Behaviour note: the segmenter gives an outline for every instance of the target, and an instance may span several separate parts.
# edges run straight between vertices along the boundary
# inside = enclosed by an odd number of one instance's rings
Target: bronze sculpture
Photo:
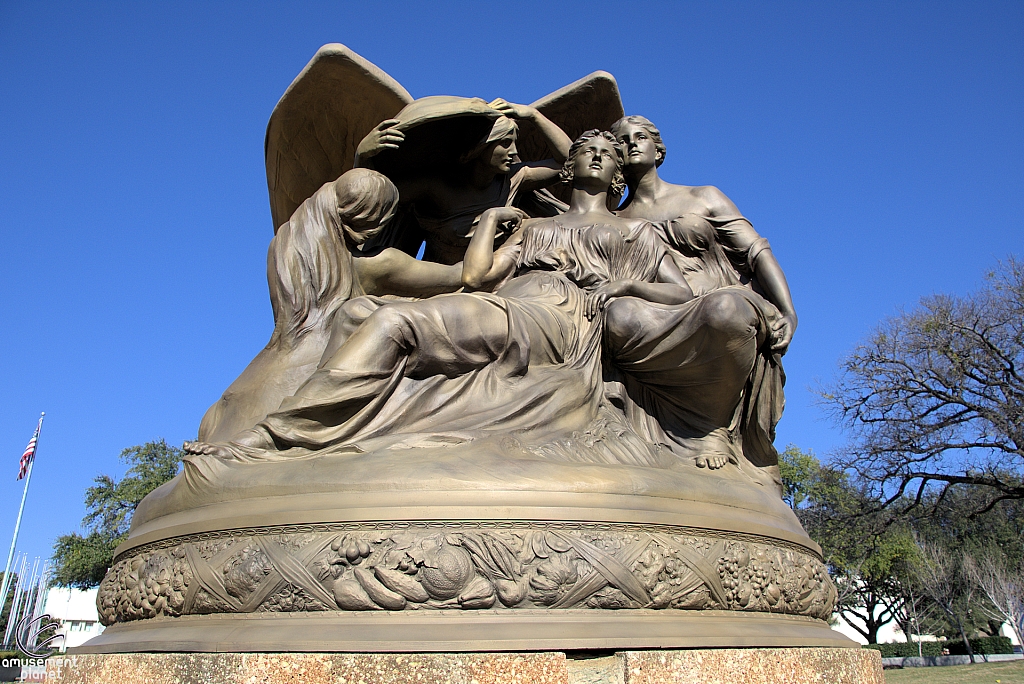
[[[622,149],[609,134],[590,131],[575,142],[564,166],[573,188],[568,211],[556,218],[530,222],[494,255],[494,236],[499,222],[519,223],[521,217],[511,209],[486,209],[464,259],[462,282],[478,291],[385,304],[368,316],[290,399],[257,426],[224,445],[194,443],[185,446],[190,453],[246,460],[265,458],[260,452],[316,451],[336,445],[358,445],[361,440],[423,431],[424,418],[441,430],[516,432],[522,440],[529,431],[548,431],[554,417],[580,413],[579,428],[596,419],[601,391],[601,311],[609,294],[627,295],[665,304],[684,303],[693,295],[649,222],[619,219],[608,208],[608,193],[616,180],[621,188]],[[429,387],[403,379],[439,376],[453,381],[464,400],[452,399],[452,389],[441,379]],[[536,406],[544,412],[526,421],[521,397],[548,397]],[[480,374],[480,382],[467,381],[468,374]],[[576,382],[566,382],[565,373],[575,373]],[[443,399],[431,403],[426,397],[435,394]]]
[[[781,361],[796,322],[785,281],[765,243],[735,210],[699,204],[710,193],[658,185],[652,125],[623,117],[613,79],[598,73],[530,107],[446,97],[405,102],[396,84],[341,46],[326,46],[286,93],[268,128],[268,175],[278,233],[271,254],[272,289],[326,282],[307,298],[276,296],[276,331],[314,330],[301,354],[268,345],[268,364],[258,358],[206,417],[199,442],[190,443],[183,473],[145,498],[98,596],[101,617],[111,626],[90,650],[464,650],[845,644],[826,627],[835,595],[818,550],[781,499],[772,437],[782,402]],[[316,110],[302,80],[352,85],[353,74],[372,77],[364,101],[384,102],[357,130],[334,131],[334,161],[299,163],[293,168],[337,174],[316,191],[313,179],[283,175],[281,120],[297,98]],[[447,205],[434,214],[416,201],[447,193]],[[293,126],[294,151],[311,128],[301,121]],[[440,179],[424,176],[424,160],[442,164]],[[566,150],[555,126],[571,129],[576,141]],[[424,262],[405,255],[424,239]],[[517,167],[528,183],[513,190]],[[518,139],[510,115],[525,121]],[[628,182],[633,194],[615,211]]]
[[[554,184],[571,142],[565,133],[534,107],[514,104],[498,99],[488,105],[481,100],[436,96],[414,101],[391,119],[381,123],[362,140],[356,153],[356,164],[382,169],[398,183],[403,206],[413,216],[396,227],[401,229],[395,241],[413,253],[424,243],[424,259],[451,264],[460,261],[467,246],[474,221],[487,208],[521,203],[527,194]],[[520,161],[516,145],[519,129],[516,120],[531,121],[541,134],[554,158],[531,162]],[[404,143],[406,131],[417,133],[422,149],[398,157],[413,141]],[[422,130],[430,124],[449,124],[445,127],[435,125],[428,131]],[[475,114],[482,122],[470,120],[469,113]],[[490,126],[478,127],[484,121]]]
[[[657,169],[664,161],[667,151],[655,126],[643,116],[628,116],[616,121],[610,129],[627,149],[626,174],[631,193],[629,199],[619,211],[622,216],[639,217],[658,223],[685,218],[697,223],[702,219],[713,227],[715,242],[722,246],[742,281],[749,282],[752,277],[756,278],[767,299],[779,309],[782,315],[773,330],[772,351],[783,353],[787,349],[798,322],[786,279],[767,243],[722,192],[711,186],[690,187],[668,184],[658,176]],[[702,280],[701,294],[714,288],[715,284],[706,280],[720,278],[718,286],[731,284],[723,260],[710,242],[705,246],[684,231],[682,241],[677,237],[673,244],[670,233],[665,234],[681,258],[685,254],[690,260],[698,259],[704,263],[686,269],[692,278]]]
[[[334,325],[336,315],[349,300],[364,295],[425,295],[454,291],[461,286],[461,268],[417,260],[394,248],[365,252],[361,248],[379,234],[393,218],[399,199],[398,189],[383,175],[364,169],[352,169],[307,198],[272,240],[268,256],[268,276],[276,323],[271,341],[205,416],[199,433],[209,440],[220,434],[227,438],[248,427],[280,405],[316,367],[324,351],[338,334]]]

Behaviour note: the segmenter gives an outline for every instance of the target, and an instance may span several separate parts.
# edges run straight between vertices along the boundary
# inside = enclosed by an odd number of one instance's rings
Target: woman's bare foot
[[[229,445],[225,443],[214,443],[214,444],[198,441],[191,441],[183,443],[183,449],[187,454],[215,456],[221,458],[232,458],[234,454]]]
[[[209,443],[198,441],[184,442],[183,449],[187,454],[212,456],[224,459],[238,458],[240,446],[242,451],[253,450],[276,450],[273,440],[265,430],[258,427],[239,432],[229,443]]]
[[[707,468],[712,470],[722,468],[729,460],[727,456],[723,455],[709,455],[707,456],[698,456],[696,459],[696,465],[700,468]]]

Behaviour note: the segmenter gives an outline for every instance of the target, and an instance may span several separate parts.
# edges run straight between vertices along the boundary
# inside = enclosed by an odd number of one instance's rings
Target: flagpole
[[[21,590],[24,584],[24,579],[26,574],[27,554],[23,554],[19,572],[19,577],[18,582],[15,588],[15,594],[4,635],[3,646],[5,647],[9,644],[13,628],[16,623],[18,614],[20,607],[20,600],[22,596]]]
[[[23,494],[18,514],[4,574],[2,585],[0,589],[0,612],[6,604],[7,595],[11,585],[10,578],[10,573],[11,565],[14,555],[25,505],[35,459],[35,454],[34,452],[28,466]],[[46,413],[42,411],[37,427],[35,435],[36,441],[36,451],[38,451],[38,439],[45,414]]]

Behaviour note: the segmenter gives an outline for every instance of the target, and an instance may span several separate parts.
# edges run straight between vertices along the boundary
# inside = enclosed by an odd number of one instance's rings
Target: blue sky
[[[47,557],[54,537],[79,528],[84,490],[98,473],[121,476],[120,449],[162,436],[175,445],[195,436],[202,414],[268,339],[272,323],[265,278],[265,253],[272,234],[263,157],[265,125],[278,98],[322,43],[342,42],[392,75],[416,97],[449,94],[530,102],[599,68],[616,76],[627,112],[644,114],[661,127],[669,152],[661,175],[673,183],[718,185],[770,241],[793,289],[801,324],[786,362],[788,407],[776,440],[826,453],[844,440],[813,403],[811,389],[879,320],[933,292],[968,292],[1000,258],[1024,252],[1024,4],[1019,2],[523,3],[55,3],[0,0],[0,285],[5,303],[0,324],[0,545],[5,559],[21,491],[16,464],[42,409],[47,415],[19,549]]]

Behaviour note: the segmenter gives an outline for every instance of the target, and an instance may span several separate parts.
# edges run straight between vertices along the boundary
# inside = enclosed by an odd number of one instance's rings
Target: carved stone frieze
[[[780,613],[828,619],[837,595],[822,560],[805,549],[775,540],[744,535],[728,536],[670,527],[567,523],[467,524],[379,524],[242,530],[205,537],[180,538],[122,553],[101,584],[97,604],[104,625],[163,616],[221,613],[387,610],[640,609],[727,610]]]

